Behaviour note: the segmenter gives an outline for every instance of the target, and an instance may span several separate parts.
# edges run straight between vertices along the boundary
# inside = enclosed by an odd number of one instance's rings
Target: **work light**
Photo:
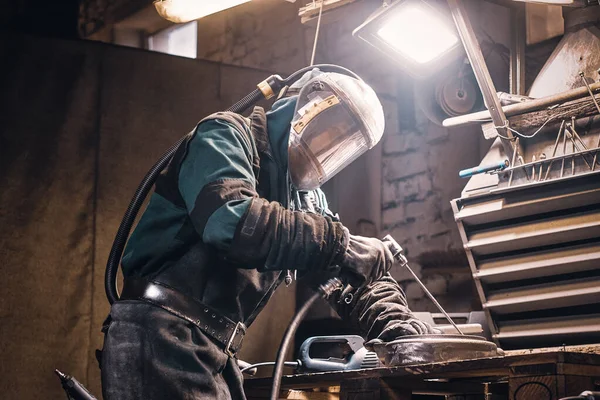
[[[363,24],[354,30],[353,35],[367,42],[390,57],[414,77],[422,78],[430,75],[447,65],[463,52],[460,39],[444,1],[411,0],[398,0],[390,5],[385,5],[368,18]]]

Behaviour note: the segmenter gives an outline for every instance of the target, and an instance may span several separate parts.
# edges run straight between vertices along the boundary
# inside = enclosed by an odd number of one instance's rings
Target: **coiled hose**
[[[105,292],[110,305],[119,300],[119,295],[116,282],[118,270],[124,249],[134,222],[143,203],[159,175],[170,162],[178,148],[186,138],[182,137],[164,153],[143,178],[130,202],[118,229],[108,259],[105,274]],[[329,64],[321,64],[303,68],[293,73],[288,78],[283,79],[276,75],[271,76],[267,80],[276,94],[283,86],[290,85],[300,78],[305,73],[315,68],[325,72],[337,72],[360,79],[356,74],[349,70],[340,66]],[[241,113],[263,98],[263,94],[259,89],[255,89],[227,110],[236,113]]]

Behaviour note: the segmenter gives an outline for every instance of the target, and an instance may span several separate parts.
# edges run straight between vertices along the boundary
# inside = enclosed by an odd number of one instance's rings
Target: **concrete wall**
[[[0,38],[0,52],[4,57],[0,67],[0,231],[0,319],[0,348],[2,355],[0,366],[0,392],[5,399],[63,398],[64,394],[52,369],[58,368],[73,375],[100,396],[99,370],[93,351],[102,347],[101,325],[108,312],[103,283],[104,270],[112,240],[129,201],[141,178],[165,149],[195,126],[198,120],[215,111],[224,109],[251,90],[257,81],[269,73],[251,68],[232,66],[89,42],[53,40],[2,34]],[[282,289],[250,329],[241,357],[251,361],[274,359],[277,345],[294,309],[294,297]]]

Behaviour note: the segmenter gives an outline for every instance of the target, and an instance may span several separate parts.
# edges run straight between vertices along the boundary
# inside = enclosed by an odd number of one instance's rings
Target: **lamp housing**
[[[385,4],[373,14],[361,25],[353,31],[353,35],[366,42],[380,51],[390,58],[415,78],[425,78],[446,67],[464,52],[463,46],[448,9],[447,5],[444,1],[424,0],[398,0],[390,5]]]
[[[201,18],[206,16],[238,5],[251,0],[155,0],[154,5],[159,15],[166,20],[176,23],[184,23]]]

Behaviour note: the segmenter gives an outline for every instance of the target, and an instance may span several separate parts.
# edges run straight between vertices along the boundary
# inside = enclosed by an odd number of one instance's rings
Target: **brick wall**
[[[386,129],[381,149],[381,214],[378,223],[380,237],[390,233],[406,250],[410,263],[441,303],[454,312],[467,311],[478,307],[472,287],[472,280],[450,204],[450,200],[458,197],[466,182],[458,177],[458,170],[478,165],[481,159],[480,149],[481,135],[476,128],[449,131],[429,121],[414,102],[415,81],[407,76],[379,53],[352,37],[351,32],[381,3],[364,1],[353,5],[338,20],[322,25],[315,62],[338,63],[353,70],[374,87],[383,105],[386,117]],[[425,311],[436,311],[407,271],[396,269],[392,273],[403,285],[413,309]],[[474,25],[483,25],[492,18],[505,18],[508,14],[497,6],[476,4],[471,11]],[[314,27],[306,27],[305,36],[308,60],[314,37]],[[498,41],[508,41],[505,28],[490,33]]]
[[[371,218],[372,212],[352,211],[353,205],[380,201],[380,211],[375,221],[380,237],[390,232],[405,248],[412,266],[441,301],[453,311],[465,311],[473,308],[474,296],[470,296],[472,281],[449,201],[459,196],[466,182],[458,178],[458,170],[478,165],[481,158],[481,136],[476,129],[450,131],[430,122],[414,104],[413,94],[415,82],[379,53],[353,38],[351,33],[380,5],[379,1],[364,0],[351,5],[321,25],[315,62],[340,64],[354,71],[375,89],[383,105],[386,118],[386,129],[382,144],[371,152],[380,152],[380,156],[357,162],[367,167],[377,161],[381,181],[377,195],[360,200],[339,188],[350,181],[343,174],[328,187],[344,222],[352,228],[356,226],[356,220],[364,214]],[[300,2],[290,3],[279,0],[263,0],[251,2],[199,20],[198,57],[221,62],[273,70],[286,74],[306,65],[311,56],[316,23],[301,25],[297,13]],[[406,272],[398,269],[392,273],[405,287],[413,309],[436,311]],[[474,25],[486,25],[485,21],[505,13],[495,5],[483,5],[471,3]],[[505,29],[489,33],[503,43],[508,41]]]
[[[481,150],[487,148],[476,129],[449,131],[429,121],[414,103],[415,82],[379,53],[353,38],[351,33],[380,5],[380,1],[363,0],[347,7],[346,11],[340,11],[321,25],[315,62],[340,64],[356,72],[375,89],[383,105],[386,118],[386,131],[381,144],[328,185],[329,195],[347,225],[354,230],[360,217],[373,220],[380,236],[391,233],[405,248],[413,267],[442,299],[458,311],[471,308],[470,286],[471,280],[466,261],[462,255],[462,246],[450,206],[450,200],[459,196],[466,182],[458,178],[458,170],[477,165],[481,159]],[[307,65],[311,55],[316,23],[301,25],[297,9],[307,1],[292,3],[281,0],[256,0],[198,20],[198,58],[224,63],[276,71],[285,75]],[[500,7],[484,2],[470,2],[474,27],[482,26],[496,30],[486,32],[502,43],[508,43],[508,13]],[[404,270],[394,270],[393,275],[404,284],[414,307],[421,310],[431,310],[431,306]],[[351,182],[358,169],[377,169],[363,175],[364,182]],[[506,73],[502,66],[499,77]],[[375,206],[377,211],[364,211]],[[487,24],[492,19],[499,23]]]
[[[248,2],[228,10],[202,18],[198,22],[198,58],[236,65],[264,69],[270,71],[278,71],[282,74],[288,74],[306,65],[304,50],[304,28],[298,17],[298,10],[299,4],[280,0],[261,0]]]

